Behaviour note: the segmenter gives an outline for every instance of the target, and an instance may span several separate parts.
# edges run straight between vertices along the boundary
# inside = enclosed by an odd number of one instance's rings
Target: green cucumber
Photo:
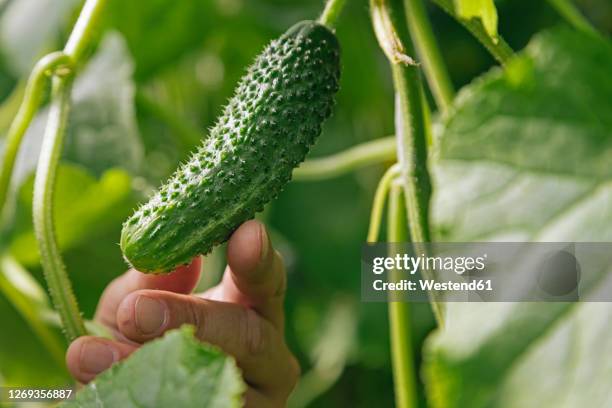
[[[225,241],[240,224],[251,218],[280,193],[286,183],[290,181],[293,169],[301,163],[321,131],[322,123],[330,116],[339,84],[339,45],[335,36],[328,28],[314,21],[305,21],[297,24],[267,46],[248,70],[209,136],[185,164],[181,165],[166,183],[124,223],[121,238],[121,248],[128,263],[140,271],[150,273],[165,273],[189,261],[198,254],[206,254],[216,245]]]

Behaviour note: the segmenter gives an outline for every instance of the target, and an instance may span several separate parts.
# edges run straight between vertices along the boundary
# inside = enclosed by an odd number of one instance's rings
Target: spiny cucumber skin
[[[138,209],[124,224],[121,237],[121,248],[128,263],[141,272],[154,273],[166,273],[189,261],[198,254],[206,254],[216,245],[226,241],[237,227],[263,209],[264,205],[278,196],[286,183],[290,181],[293,169],[301,163],[321,131],[321,125],[331,114],[339,84],[340,68],[340,49],[335,35],[324,26],[312,21],[303,21],[290,28],[283,36],[269,44],[250,67],[208,137],[186,163],[182,165],[149,201]]]

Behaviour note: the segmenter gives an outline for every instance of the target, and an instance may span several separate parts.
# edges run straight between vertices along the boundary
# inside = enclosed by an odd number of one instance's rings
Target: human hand
[[[284,296],[286,285],[286,274],[282,259],[272,246],[264,226],[256,221],[248,221],[236,230],[228,242],[227,253],[228,265],[220,284],[201,294],[191,294],[198,281],[201,268],[200,258],[168,275],[146,275],[132,269],[110,283],[102,295],[95,317],[97,321],[109,327],[115,335],[115,340],[89,336],[80,337],[71,343],[66,356],[68,369],[77,380],[86,383],[118,361],[126,357],[144,343],[160,336],[166,331],[187,324],[194,325],[197,339],[216,345],[235,358],[248,386],[245,396],[246,407],[283,407],[299,376],[299,365],[284,341]]]

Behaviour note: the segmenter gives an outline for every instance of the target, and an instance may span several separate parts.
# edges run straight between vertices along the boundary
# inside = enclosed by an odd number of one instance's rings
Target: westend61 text
[[[491,279],[486,279],[474,280],[470,282],[454,282],[450,281],[444,282],[438,282],[434,280],[419,279],[418,282],[404,279],[396,282],[386,282],[382,280],[375,280],[373,283],[374,290],[379,291],[457,291],[492,291],[493,289]]]

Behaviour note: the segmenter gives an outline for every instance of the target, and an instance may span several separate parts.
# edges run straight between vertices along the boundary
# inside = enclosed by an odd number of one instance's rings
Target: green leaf
[[[242,406],[242,395],[246,388],[239,371],[233,359],[223,354],[219,349],[202,343],[193,338],[193,327],[183,327],[182,329],[171,331],[161,339],[150,342],[138,350],[123,362],[115,365],[101,375],[93,382],[77,393],[76,400],[67,402],[59,406],[64,408],[81,407],[137,408],[154,407],[191,407],[226,408]]]
[[[162,0],[134,1],[110,0],[109,5],[109,23],[124,35],[136,61],[136,77],[140,80],[146,79],[165,66],[176,63],[178,59],[190,51],[202,45],[202,41],[207,35],[212,33],[215,20],[219,18],[217,11],[216,2],[205,0],[182,1]]]
[[[64,250],[74,247],[95,234],[100,234],[116,225],[120,224],[133,203],[133,198],[131,194],[131,179],[125,171],[117,169],[112,169],[105,172],[99,180],[81,167],[64,164],[58,169],[58,178],[55,194],[55,216],[60,247]],[[36,241],[31,222],[32,194],[34,179],[33,174],[20,188],[18,202],[17,224],[9,246],[10,252],[21,263],[28,266],[36,265],[39,260]]]
[[[498,41],[498,20],[497,11],[493,0],[453,0],[455,10],[459,18],[467,20],[474,18],[480,20],[487,33],[495,43]]]
[[[510,63],[505,73],[497,68],[461,92],[440,136],[435,167],[436,193],[432,209],[440,241],[612,241],[612,83],[607,79],[612,71],[612,48],[607,41],[568,31],[558,30],[541,34],[531,41],[524,53]],[[612,352],[612,337],[608,336],[612,305],[608,303],[511,303],[483,304],[453,303],[447,305],[447,326],[429,339],[425,354],[425,373],[430,401],[437,407],[509,407],[606,406],[610,404],[608,388],[611,380],[612,360],[600,357]],[[603,281],[612,279],[609,269]],[[603,282],[591,290],[602,290]]]
[[[135,106],[135,86],[133,81],[134,65],[125,41],[121,35],[112,31],[104,37],[97,52],[76,79],[72,97],[74,106],[71,112],[67,136],[63,154],[64,159],[84,165],[98,175],[111,167],[120,167],[128,170],[133,174],[139,172],[143,156],[143,148],[137,124]]]
[[[63,155],[63,159],[82,165],[99,176],[110,167],[121,167],[133,174],[140,170],[143,152],[134,105],[133,62],[122,37],[116,33],[109,33],[103,39],[97,51],[75,81],[72,97],[73,105],[71,109]],[[47,116],[47,110],[43,110],[35,117],[26,134],[18,156],[13,177],[14,184],[19,185],[35,169],[38,159]]]

